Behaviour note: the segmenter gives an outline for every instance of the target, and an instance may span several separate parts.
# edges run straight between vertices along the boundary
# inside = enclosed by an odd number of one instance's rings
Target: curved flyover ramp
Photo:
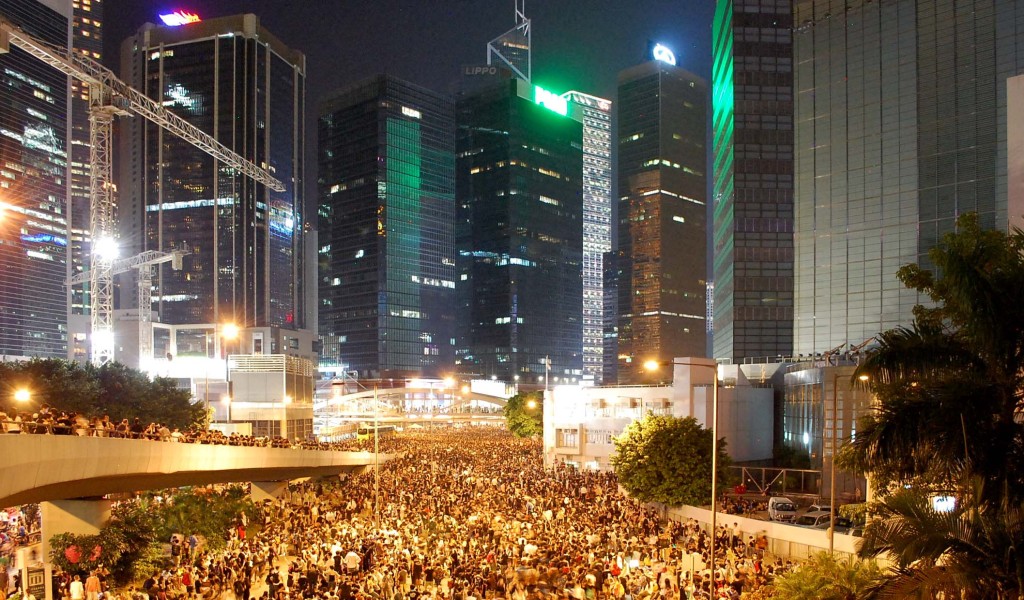
[[[20,435],[0,435],[0,486],[0,507],[45,501],[97,497],[113,493],[186,486],[248,481],[257,482],[283,481],[303,477],[327,476],[361,471],[374,464],[373,453],[227,446],[87,437],[24,434]],[[391,456],[382,454],[379,458],[381,463]]]

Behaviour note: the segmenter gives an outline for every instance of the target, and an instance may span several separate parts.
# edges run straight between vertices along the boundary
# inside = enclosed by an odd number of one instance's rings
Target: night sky
[[[145,22],[157,22],[159,13],[182,9],[207,18],[243,13],[256,13],[265,27],[287,45],[305,53],[307,60],[307,195],[315,178],[315,120],[320,99],[326,94],[383,71],[439,92],[456,91],[462,66],[486,63],[486,43],[514,26],[514,0],[179,0],[104,0],[105,63],[117,72],[119,44]],[[643,61],[648,39],[658,41],[674,49],[679,64],[706,79],[710,79],[712,0],[526,0],[526,13],[533,23],[533,82],[558,93],[573,89],[615,100],[616,72]]]

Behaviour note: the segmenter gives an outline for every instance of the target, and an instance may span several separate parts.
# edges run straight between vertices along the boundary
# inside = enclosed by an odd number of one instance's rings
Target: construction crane
[[[153,353],[153,334],[151,314],[152,296],[152,267],[159,264],[171,262],[173,270],[180,270],[182,265],[182,257],[189,252],[176,249],[170,253],[150,250],[143,252],[134,256],[110,261],[109,266],[111,276],[134,269],[138,271],[138,289],[137,293],[139,312],[138,318],[139,328],[139,344],[138,353],[139,357],[151,357]],[[92,282],[92,271],[85,271],[74,276],[67,281],[68,285],[73,285]]]
[[[7,53],[13,45],[55,69],[86,84],[89,90],[90,152],[90,226],[93,248],[89,280],[91,296],[91,359],[94,364],[102,364],[112,359],[114,351],[113,326],[113,268],[116,258],[111,142],[113,120],[118,116],[141,116],[197,147],[227,166],[278,192],[284,192],[286,187],[266,170],[245,159],[203,131],[117,78],[114,73],[92,60],[33,38],[0,16],[0,54]],[[140,321],[149,311],[140,306]]]

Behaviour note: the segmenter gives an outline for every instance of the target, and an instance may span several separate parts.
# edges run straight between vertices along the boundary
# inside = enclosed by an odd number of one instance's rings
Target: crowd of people
[[[170,442],[259,447],[289,448],[339,451],[372,450],[372,443],[368,446],[361,441],[349,440],[334,442],[321,442],[314,440],[291,441],[279,436],[257,436],[234,433],[226,434],[221,431],[194,426],[184,430],[161,423],[145,423],[138,418],[115,421],[106,415],[89,418],[80,413],[71,413],[53,410],[45,404],[35,413],[13,410],[9,413],[0,406],[0,434],[38,434],[133,439]]]
[[[158,600],[251,600],[485,600],[495,598],[510,600],[646,600],[738,598],[762,585],[790,565],[766,558],[757,539],[729,527],[719,528],[716,568],[707,565],[710,537],[697,523],[662,520],[658,513],[622,495],[613,474],[579,470],[562,464],[544,469],[539,442],[514,438],[502,429],[473,429],[408,432],[388,443],[406,454],[382,464],[379,480],[370,472],[337,484],[314,483],[290,488],[283,497],[265,507],[266,521],[257,528],[242,526],[230,532],[229,548],[218,553],[187,547],[178,554],[179,565],[149,577],[135,595]]]

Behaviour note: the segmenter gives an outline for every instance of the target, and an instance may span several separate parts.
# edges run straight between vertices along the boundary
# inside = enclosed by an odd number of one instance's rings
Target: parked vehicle
[[[793,521],[794,525],[802,527],[821,529],[825,529],[829,528],[831,516],[829,512],[817,511],[812,511],[798,517]]]
[[[831,506],[829,503],[816,503],[807,508],[807,512],[830,512]],[[837,516],[838,514],[838,506],[837,508]]]
[[[768,504],[768,513],[769,519],[773,521],[792,522],[796,517],[796,505],[791,499],[780,496],[776,496],[769,499]]]

